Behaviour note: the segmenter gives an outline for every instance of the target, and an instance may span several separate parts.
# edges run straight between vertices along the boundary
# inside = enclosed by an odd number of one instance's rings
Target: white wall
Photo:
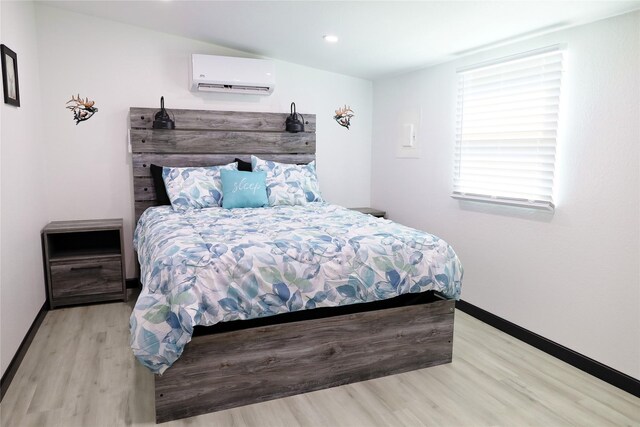
[[[632,376],[640,377],[640,11],[496,49],[423,70],[374,82],[374,115],[372,169],[372,205],[387,211],[391,219],[434,233],[451,243],[461,258],[465,271],[462,298],[467,301],[532,331]],[[456,68],[555,43],[568,43],[568,70],[563,87],[561,129],[556,169],[557,207],[554,214],[455,200],[451,198],[454,135]],[[406,120],[419,121],[418,136],[421,154],[419,159],[399,159],[395,157],[399,126]]]
[[[218,54],[236,56],[247,55],[218,46],[39,5],[37,11],[42,90],[42,103],[46,112],[40,123],[46,135],[42,145],[47,157],[45,194],[49,205],[48,215],[50,220],[121,217],[125,220],[127,271],[129,277],[135,277],[133,250],[131,243],[133,228],[133,200],[130,155],[127,150],[128,111],[130,106],[157,107],[162,94],[168,108],[288,112],[290,101],[295,101],[300,113],[311,112],[317,114],[317,156],[319,177],[322,191],[328,201],[349,206],[366,206],[370,203],[372,84],[368,81],[278,61],[276,65],[277,86],[273,95],[268,97],[195,93],[188,91],[188,65],[191,53]],[[93,118],[76,126],[64,105],[71,95],[78,94],[96,101],[99,111]],[[347,102],[357,112],[350,130],[338,126],[332,118],[334,110]]]
[[[40,144],[39,124],[43,118],[40,103],[38,69],[38,47],[36,41],[35,9],[32,3],[2,1],[0,6],[1,12],[1,26],[0,37],[3,43],[17,53],[21,104],[20,108],[1,103],[0,187],[1,191],[0,250],[0,369],[3,374],[40,309],[45,301],[45,294],[40,237],[40,232],[47,219],[44,180],[44,157],[43,148]]]

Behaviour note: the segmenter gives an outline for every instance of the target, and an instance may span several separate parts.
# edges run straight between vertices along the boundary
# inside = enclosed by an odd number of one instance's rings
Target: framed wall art
[[[20,102],[18,76],[17,57],[16,53],[3,44],[0,46],[3,83],[4,103],[20,107]]]

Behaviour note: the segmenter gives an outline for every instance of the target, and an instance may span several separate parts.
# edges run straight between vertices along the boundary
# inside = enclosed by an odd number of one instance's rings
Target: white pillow
[[[303,205],[312,202],[323,202],[319,187],[315,165],[315,160],[306,165],[287,164],[263,160],[255,156],[251,157],[253,171],[261,171],[267,174],[266,181],[267,193],[270,206],[283,205]]]
[[[163,167],[163,179],[169,199],[174,210],[179,211],[183,211],[191,209],[198,209],[222,206],[222,184],[220,176],[220,170],[237,170],[237,163],[234,162],[223,166],[201,167]]]

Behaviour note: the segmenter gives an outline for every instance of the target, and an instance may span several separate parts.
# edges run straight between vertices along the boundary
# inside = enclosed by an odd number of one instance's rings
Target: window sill
[[[475,201],[485,203],[518,207],[539,210],[550,212],[554,212],[555,208],[553,203],[541,201],[532,201],[517,199],[502,198],[486,196],[452,193],[451,197],[458,200]]]

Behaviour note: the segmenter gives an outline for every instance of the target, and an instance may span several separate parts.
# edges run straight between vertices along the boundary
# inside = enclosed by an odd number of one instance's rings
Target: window
[[[553,187],[561,82],[563,71],[563,52],[558,45],[458,70],[459,77],[454,174],[454,187],[452,197],[553,210]]]

